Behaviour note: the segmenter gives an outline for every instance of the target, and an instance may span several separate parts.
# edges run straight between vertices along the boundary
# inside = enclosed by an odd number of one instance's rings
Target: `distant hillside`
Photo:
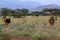
[[[34,1],[23,1],[25,2],[22,1],[18,3],[10,3],[6,2],[2,3],[2,1],[0,4],[0,8],[4,7],[2,8],[6,7],[14,9],[19,8],[19,9],[22,8],[26,8],[31,10],[32,9],[38,6],[42,6],[43,5],[39,3]]]
[[[56,4],[44,5],[41,4],[37,2],[33,1],[20,1],[19,3],[17,2],[18,3],[13,3],[12,1],[12,3],[5,1],[1,1],[0,4],[0,8],[5,8],[5,7],[13,9],[14,9],[18,8],[16,9],[26,8],[30,10],[31,11],[40,11],[44,9],[45,8],[56,8],[60,9],[60,6],[56,5]]]
[[[55,4],[49,4],[51,5],[47,5],[39,6],[32,10],[35,11],[40,11],[44,9],[45,8],[55,8],[60,9],[60,6],[59,6]]]

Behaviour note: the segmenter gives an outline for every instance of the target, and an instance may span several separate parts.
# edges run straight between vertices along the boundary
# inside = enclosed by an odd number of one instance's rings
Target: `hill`
[[[46,8],[55,8],[60,9],[60,6],[59,6],[55,4],[49,4],[51,5],[47,5],[39,6],[32,10],[35,11],[41,11]]]

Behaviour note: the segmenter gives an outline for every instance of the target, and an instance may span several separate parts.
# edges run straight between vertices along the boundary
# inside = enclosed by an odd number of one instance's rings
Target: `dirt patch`
[[[31,37],[17,37],[13,36],[15,37],[0,37],[0,40],[60,40],[60,38],[42,38],[34,39]]]
[[[34,40],[30,37],[11,37],[11,40]]]
[[[60,40],[60,38],[41,38],[38,40]]]
[[[29,37],[12,37],[11,40],[33,40],[33,38]],[[60,38],[40,38],[37,40],[60,40]]]

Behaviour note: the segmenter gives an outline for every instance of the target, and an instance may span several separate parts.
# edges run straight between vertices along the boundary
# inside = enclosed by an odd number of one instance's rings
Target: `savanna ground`
[[[17,18],[11,17],[11,24],[10,22],[9,27],[4,26],[3,23],[2,18],[0,18],[0,37],[3,36],[17,36],[22,37],[20,36],[25,37],[31,37],[35,40],[39,40],[36,38],[45,37],[51,38],[49,37],[54,38],[56,38],[54,37],[60,38],[60,19],[58,17],[58,19],[52,27],[49,23],[49,20],[50,16],[38,16],[40,17],[32,16],[27,16],[24,18]],[[44,40],[43,38],[42,40]]]

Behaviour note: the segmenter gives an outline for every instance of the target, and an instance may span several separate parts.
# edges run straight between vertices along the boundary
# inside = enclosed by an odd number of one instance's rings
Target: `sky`
[[[60,6],[60,0],[0,0],[0,7],[2,7],[6,6],[6,5],[11,7],[14,6],[14,7],[17,6],[25,4],[25,5],[29,3],[30,1],[30,3],[33,2],[31,3],[35,2],[35,4],[33,4],[34,6],[39,4],[44,5],[55,4]],[[12,4],[11,6],[9,5]],[[19,8],[18,6],[17,8]],[[24,4],[24,2],[25,2],[25,3]]]
[[[40,3],[44,5],[55,4],[60,5],[60,0],[30,0],[30,1],[34,1]],[[21,0],[23,1],[27,1],[29,0]]]
[[[60,5],[60,0],[0,0],[0,4],[3,3],[8,3],[19,4],[21,2],[26,2],[31,1],[34,2],[32,1],[37,2],[44,5],[53,4],[55,4]]]

